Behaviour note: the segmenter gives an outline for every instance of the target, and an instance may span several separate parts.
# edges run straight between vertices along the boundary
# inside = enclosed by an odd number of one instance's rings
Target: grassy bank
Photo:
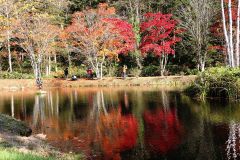
[[[24,137],[13,135],[4,134],[0,133],[0,159],[3,160],[39,160],[59,160],[57,159],[64,160],[79,160],[84,159],[84,156],[80,154],[79,155],[75,154],[62,153],[53,147],[48,144],[45,140],[44,136],[42,135],[35,135],[28,137]]]
[[[68,80],[62,79],[44,79],[43,82],[43,86],[47,88],[50,87],[110,87],[115,86],[113,87],[130,86],[151,86],[156,85],[160,86],[179,87],[183,87],[187,86],[193,82],[195,80],[196,76],[167,76],[165,77],[129,77],[124,80],[120,78],[105,78],[102,80],[92,80],[80,79],[76,81],[71,81],[69,78]],[[0,89],[11,90],[16,90],[26,88],[35,88],[35,80],[27,79],[21,79],[17,80],[13,79],[0,79]]]
[[[23,153],[13,149],[9,149],[4,147],[0,147],[0,159],[5,160],[51,160],[55,159],[51,157],[46,158],[46,157],[34,155],[29,153]]]
[[[0,114],[0,159],[3,160],[53,160],[57,159],[68,160],[74,160],[83,159],[85,158],[81,155],[69,154],[63,153],[54,148],[48,144],[45,140],[45,136],[43,135],[34,135],[30,136],[31,134],[31,130],[25,123],[8,116]]]

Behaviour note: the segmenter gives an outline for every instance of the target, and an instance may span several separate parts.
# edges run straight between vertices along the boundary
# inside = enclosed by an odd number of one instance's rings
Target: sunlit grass
[[[55,159],[50,157],[48,158],[47,158],[35,155],[28,153],[23,153],[15,151],[11,149],[6,149],[0,148],[0,159],[3,160],[51,160]]]

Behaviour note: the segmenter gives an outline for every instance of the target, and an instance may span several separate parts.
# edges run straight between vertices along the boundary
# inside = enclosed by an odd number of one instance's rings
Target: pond
[[[33,130],[33,134],[44,134],[49,142],[54,146],[65,152],[69,152],[84,153],[88,159],[113,159],[118,160],[165,159],[180,160],[207,159],[211,160],[230,159],[240,159],[240,104],[234,103],[215,101],[210,101],[202,103],[192,100],[178,92],[155,88],[136,88],[127,89],[115,88],[109,88],[49,89],[45,95],[36,95],[34,91],[12,92],[2,92],[0,98],[0,112],[22,120],[29,124]]]

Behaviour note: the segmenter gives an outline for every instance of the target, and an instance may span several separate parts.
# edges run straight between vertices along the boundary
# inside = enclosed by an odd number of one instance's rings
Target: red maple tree
[[[145,56],[149,53],[153,53],[155,56],[159,58],[161,75],[163,75],[165,71],[165,69],[168,59],[168,55],[171,54],[175,54],[175,50],[173,48],[174,45],[181,40],[180,38],[175,36],[175,34],[179,32],[176,28],[177,22],[176,20],[172,19],[172,14],[152,13],[148,13],[144,15],[145,19],[145,21],[141,23],[140,27],[140,31],[142,35],[142,40],[140,46],[143,56]]]

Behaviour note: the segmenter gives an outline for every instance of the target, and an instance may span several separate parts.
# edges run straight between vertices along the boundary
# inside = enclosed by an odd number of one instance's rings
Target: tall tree
[[[228,65],[231,67],[239,67],[239,59],[240,61],[239,54],[239,47],[240,39],[239,41],[240,27],[239,21],[240,11],[240,1],[238,0],[233,0],[235,1],[229,0],[227,1],[221,0],[221,4],[222,20],[222,25],[225,41],[226,50],[228,62]]]
[[[54,41],[55,38],[58,34],[58,27],[52,25],[50,20],[49,19],[48,14],[40,14],[32,12],[33,13],[26,13],[21,15],[21,16],[18,20],[16,27],[16,35],[18,44],[23,48],[25,52],[29,55],[34,73],[36,79],[37,85],[41,85],[41,74],[42,68],[41,70],[42,62],[44,57],[48,52],[51,45]]]
[[[73,47],[85,56],[92,67],[95,71],[98,78],[103,78],[103,68],[106,59],[118,59],[118,54],[123,53],[129,52],[130,50],[134,49],[133,42],[135,43],[134,36],[131,25],[119,19],[112,18],[116,16],[115,14],[115,8],[110,7],[106,4],[99,4],[98,9],[89,9],[82,12],[77,12],[73,15],[72,24],[66,29],[72,38],[73,43]]]
[[[2,23],[1,24],[4,28],[3,32],[1,32],[3,37],[5,37],[5,46],[7,50],[8,54],[8,58],[9,70],[11,72],[13,71],[12,64],[12,59],[11,46],[10,42],[13,35],[13,33],[12,35],[14,23],[16,16],[16,11],[17,11],[15,3],[17,2],[14,0],[0,0],[0,18]]]
[[[181,21],[180,26],[186,31],[185,34],[187,37],[187,41],[192,44],[192,49],[197,58],[197,66],[198,70],[203,71],[205,70],[205,66],[207,57],[208,50],[210,39],[210,28],[212,25],[213,20],[215,11],[213,10],[214,2],[211,0],[191,0],[186,2],[181,5],[177,15]]]
[[[175,50],[173,48],[174,45],[181,40],[181,39],[175,36],[175,33],[179,33],[176,29],[177,21],[173,19],[171,14],[153,13],[147,13],[149,14],[145,14],[145,21],[141,23],[141,27],[142,39],[141,44],[140,46],[143,54],[145,55],[149,53],[153,53],[159,60],[160,64],[160,68],[161,76],[163,76],[165,71],[168,60],[168,56],[172,54],[173,55],[175,54]]]

